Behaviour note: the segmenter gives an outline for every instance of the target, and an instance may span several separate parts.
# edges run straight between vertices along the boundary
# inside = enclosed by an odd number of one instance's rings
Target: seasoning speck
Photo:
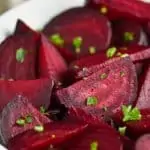
[[[106,73],[102,73],[100,76],[100,79],[106,79],[107,78],[107,74]]]
[[[108,8],[104,6],[100,8],[101,15],[102,14],[106,14],[108,12]]]
[[[89,53],[92,55],[96,53],[96,47],[92,46],[90,47],[89,48]]]
[[[53,134],[52,135],[51,137],[54,138],[57,136]]]
[[[34,125],[34,130],[37,132],[43,132],[44,130],[44,126],[42,125],[36,125],[35,127]]]
[[[134,33],[130,32],[125,32],[124,35],[124,40],[127,41],[133,41],[134,39]]]

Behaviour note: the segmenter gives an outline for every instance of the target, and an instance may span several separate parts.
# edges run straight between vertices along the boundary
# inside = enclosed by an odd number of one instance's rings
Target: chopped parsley
[[[79,35],[77,38],[76,36],[73,40],[73,44],[72,42],[74,49],[75,47],[75,52],[78,53],[80,53],[81,49],[81,47],[83,40]]]
[[[133,41],[134,39],[134,33],[130,32],[125,32],[124,35],[124,40],[127,41]]]
[[[24,126],[26,123],[24,119],[20,118],[16,120],[16,124],[20,126]]]
[[[136,121],[141,120],[142,116],[139,109],[136,107],[132,108],[132,106],[131,105],[127,106],[123,105],[122,107],[123,117],[123,122],[132,121]]]
[[[120,135],[124,136],[126,132],[127,127],[125,126],[123,127],[119,127],[118,130],[120,134]]]
[[[93,96],[89,96],[86,101],[87,106],[93,106],[97,105],[98,101],[97,97]]]
[[[23,63],[25,59],[25,55],[27,54],[26,50],[22,48],[20,48],[16,50],[16,59],[19,63]]]
[[[26,124],[27,123],[32,123],[33,119],[31,115],[29,115],[25,117]]]
[[[65,42],[64,41],[64,40],[61,36],[60,34],[55,34],[51,35],[49,39],[52,43],[56,45],[56,46],[63,47]]]
[[[90,146],[90,150],[98,150],[98,143],[99,142],[95,141],[91,143]]]
[[[108,58],[113,58],[111,57],[115,56],[116,51],[117,53],[117,48],[116,47],[113,47],[109,48],[106,52],[107,59]]]
[[[37,132],[43,132],[44,130],[44,126],[42,125],[36,125],[35,127],[34,125],[34,130]]]

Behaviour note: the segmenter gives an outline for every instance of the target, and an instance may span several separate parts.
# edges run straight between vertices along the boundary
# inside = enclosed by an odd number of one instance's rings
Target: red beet
[[[0,81],[0,95],[1,99],[0,104],[0,112],[4,106],[15,96],[18,94],[22,94],[26,96],[32,104],[38,108],[42,105],[44,105],[47,109],[50,103],[51,94],[53,86],[53,81],[49,79],[38,79],[38,80],[20,81]]]
[[[116,45],[124,46],[133,45],[143,45],[147,46],[148,44],[147,37],[143,30],[141,25],[139,25],[141,24],[132,20],[127,20],[127,19],[125,20],[121,20],[115,21],[114,25],[113,26],[113,44]]]
[[[95,73],[89,76],[84,80],[79,81],[68,87],[61,90],[57,91],[57,96],[61,103],[65,105],[67,107],[75,107],[83,109],[91,114],[98,116],[101,118],[104,113],[103,108],[105,107],[109,108],[107,110],[112,112],[113,113],[117,111],[123,103],[124,104],[131,104],[134,102],[136,95],[136,88],[137,86],[135,69],[134,66],[131,61],[127,56],[126,58],[114,60],[110,64],[105,66]],[[96,104],[90,105],[87,104],[89,98],[90,99],[93,98]]]
[[[64,41],[64,48],[69,51],[73,53],[71,54],[77,57],[87,55],[89,54],[89,49],[91,46],[96,48],[97,52],[107,48],[109,46],[111,38],[111,31],[110,24],[106,17],[102,16],[98,12],[88,8],[74,8],[69,10],[68,10],[55,18],[49,23],[45,26],[44,33],[49,37],[54,34],[59,34],[63,37]],[[73,40],[77,37],[81,37],[83,41],[82,42],[80,51],[76,53],[76,50],[73,45]],[[66,55],[66,60],[71,56]]]
[[[1,123],[0,130],[0,135],[1,139],[4,144],[7,144],[8,141],[15,136],[28,130],[33,128],[36,125],[42,124],[46,123],[51,122],[48,118],[43,115],[30,104],[27,98],[26,98],[21,95],[18,95],[8,103],[4,108],[1,114],[0,119],[0,125]],[[26,123],[24,126],[16,124],[16,122],[18,119],[28,117],[26,116],[30,116],[31,117],[31,121],[30,123]]]
[[[63,77],[67,70],[67,66],[64,60],[55,47],[42,35],[41,36],[40,48],[39,53],[39,65],[40,71],[39,75],[40,77],[44,77],[51,78],[58,82],[61,81],[62,81]]]
[[[37,61],[36,63],[37,55],[37,46],[36,44],[38,37],[29,33],[28,34],[22,35],[16,35],[8,37],[0,46],[0,77],[7,80],[7,79],[22,80],[31,80],[36,78],[36,71],[37,65],[36,67]]]
[[[52,147],[52,148],[56,148],[59,145],[65,141],[67,141],[72,137],[79,134],[84,130],[86,129],[88,125],[86,123],[80,122],[73,122],[64,121],[60,122],[54,122],[49,124],[45,124],[44,127],[44,131],[40,133],[35,132],[34,130],[30,130],[24,133],[17,136],[9,142],[9,150],[23,150],[21,149],[28,150],[45,150]]]
[[[115,130],[108,126],[104,124],[103,124],[96,125],[89,125],[88,128],[79,135],[66,142],[66,143],[60,147],[66,150],[71,150],[69,149],[76,150],[86,150],[91,149],[95,147],[95,149],[99,150],[99,149],[103,150],[107,150],[110,149],[110,144],[111,146],[111,150],[123,150],[123,145],[119,135]]]
[[[108,10],[106,14],[109,18],[111,20],[123,18],[130,18],[136,20],[138,20],[140,22],[144,22],[150,20],[150,16],[148,14],[150,7],[150,5],[146,3],[141,1],[121,0],[89,0],[89,6],[91,7],[95,6],[99,8],[100,7],[106,6]]]
[[[18,19],[16,24],[16,28],[14,33],[15,35],[20,34],[24,34],[29,33],[34,34],[38,34],[38,33],[30,28],[26,23],[19,19]]]
[[[146,134],[142,136],[136,141],[135,150],[150,150],[149,144],[150,146],[150,134]]]
[[[150,66],[149,66],[146,72],[145,82],[144,80],[142,87],[141,85],[139,96],[137,100],[136,106],[141,109],[148,108],[150,108],[150,101],[149,103],[150,95]]]

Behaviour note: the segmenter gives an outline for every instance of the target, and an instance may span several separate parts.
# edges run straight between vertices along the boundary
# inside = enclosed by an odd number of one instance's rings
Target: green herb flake
[[[63,47],[65,42],[64,41],[64,40],[61,36],[60,34],[54,34],[50,36],[49,40],[54,44],[60,47]]]
[[[122,77],[126,75],[125,74],[122,70],[120,73],[121,78]]]
[[[80,53],[81,49],[80,50],[83,40],[79,35],[77,38],[76,36],[73,40],[73,44],[72,42],[74,49],[75,47],[75,52],[78,53]]]
[[[103,14],[107,14],[108,10],[108,8],[104,6],[100,8],[100,13]]]
[[[90,47],[89,48],[89,53],[92,55],[96,53],[96,47],[92,46]]]
[[[99,142],[95,141],[91,143],[90,146],[90,150],[98,150],[98,143]]]
[[[43,106],[40,107],[40,111],[43,115],[46,111],[46,108]]]
[[[127,127],[125,126],[123,127],[119,127],[118,130],[120,134],[120,135],[124,136],[126,132]]]
[[[133,41],[134,39],[134,33],[130,32],[125,32],[124,35],[124,40],[127,41]]]
[[[27,54],[26,50],[22,48],[20,48],[16,50],[16,59],[19,63],[23,63],[25,59],[25,55]]]
[[[35,127],[34,125],[34,130],[37,132],[43,132],[44,130],[44,126],[40,125],[36,125]]]
[[[100,76],[100,79],[106,79],[108,75],[106,73],[102,73]]]
[[[89,96],[86,101],[87,106],[93,106],[97,105],[98,101],[97,97],[93,96]]]
[[[20,126],[24,126],[25,124],[25,120],[20,118],[21,119],[17,119],[16,122],[16,124]]]
[[[32,123],[33,120],[32,116],[29,115],[25,117],[26,124],[27,123]]]
[[[116,51],[117,53],[117,48],[116,47],[113,47],[109,48],[106,52],[107,59],[108,58],[113,58],[111,57],[115,56]]]
[[[136,121],[141,120],[142,116],[139,109],[136,107],[132,108],[132,106],[131,105],[127,106],[123,105],[122,107],[123,117],[123,122],[132,121]]]

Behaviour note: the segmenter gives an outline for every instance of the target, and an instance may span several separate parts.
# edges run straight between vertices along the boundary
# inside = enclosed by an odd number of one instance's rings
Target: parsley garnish
[[[134,39],[134,34],[131,32],[125,32],[124,35],[124,40],[127,41],[133,41]]]
[[[91,143],[90,146],[90,150],[98,150],[98,143],[99,142],[95,141]]]
[[[123,126],[125,127],[119,127],[118,130],[120,134],[120,135],[124,136],[126,131],[127,127]]]
[[[132,108],[132,106],[131,105],[127,106],[123,105],[122,107],[123,117],[123,122],[132,121],[136,121],[141,120],[142,116],[139,109],[136,107]]]
[[[49,40],[54,44],[58,46],[63,47],[64,45],[64,39],[59,35],[61,34],[54,34],[50,36]]]
[[[111,57],[115,56],[116,51],[117,53],[117,48],[116,47],[113,47],[109,48],[106,52],[107,59],[108,58],[113,58]]]
[[[98,101],[97,97],[93,96],[89,96],[86,101],[87,106],[93,106],[97,105]]]
[[[20,48],[16,50],[16,59],[19,63],[23,63],[24,62],[26,53],[27,53],[25,49],[21,48]]]

